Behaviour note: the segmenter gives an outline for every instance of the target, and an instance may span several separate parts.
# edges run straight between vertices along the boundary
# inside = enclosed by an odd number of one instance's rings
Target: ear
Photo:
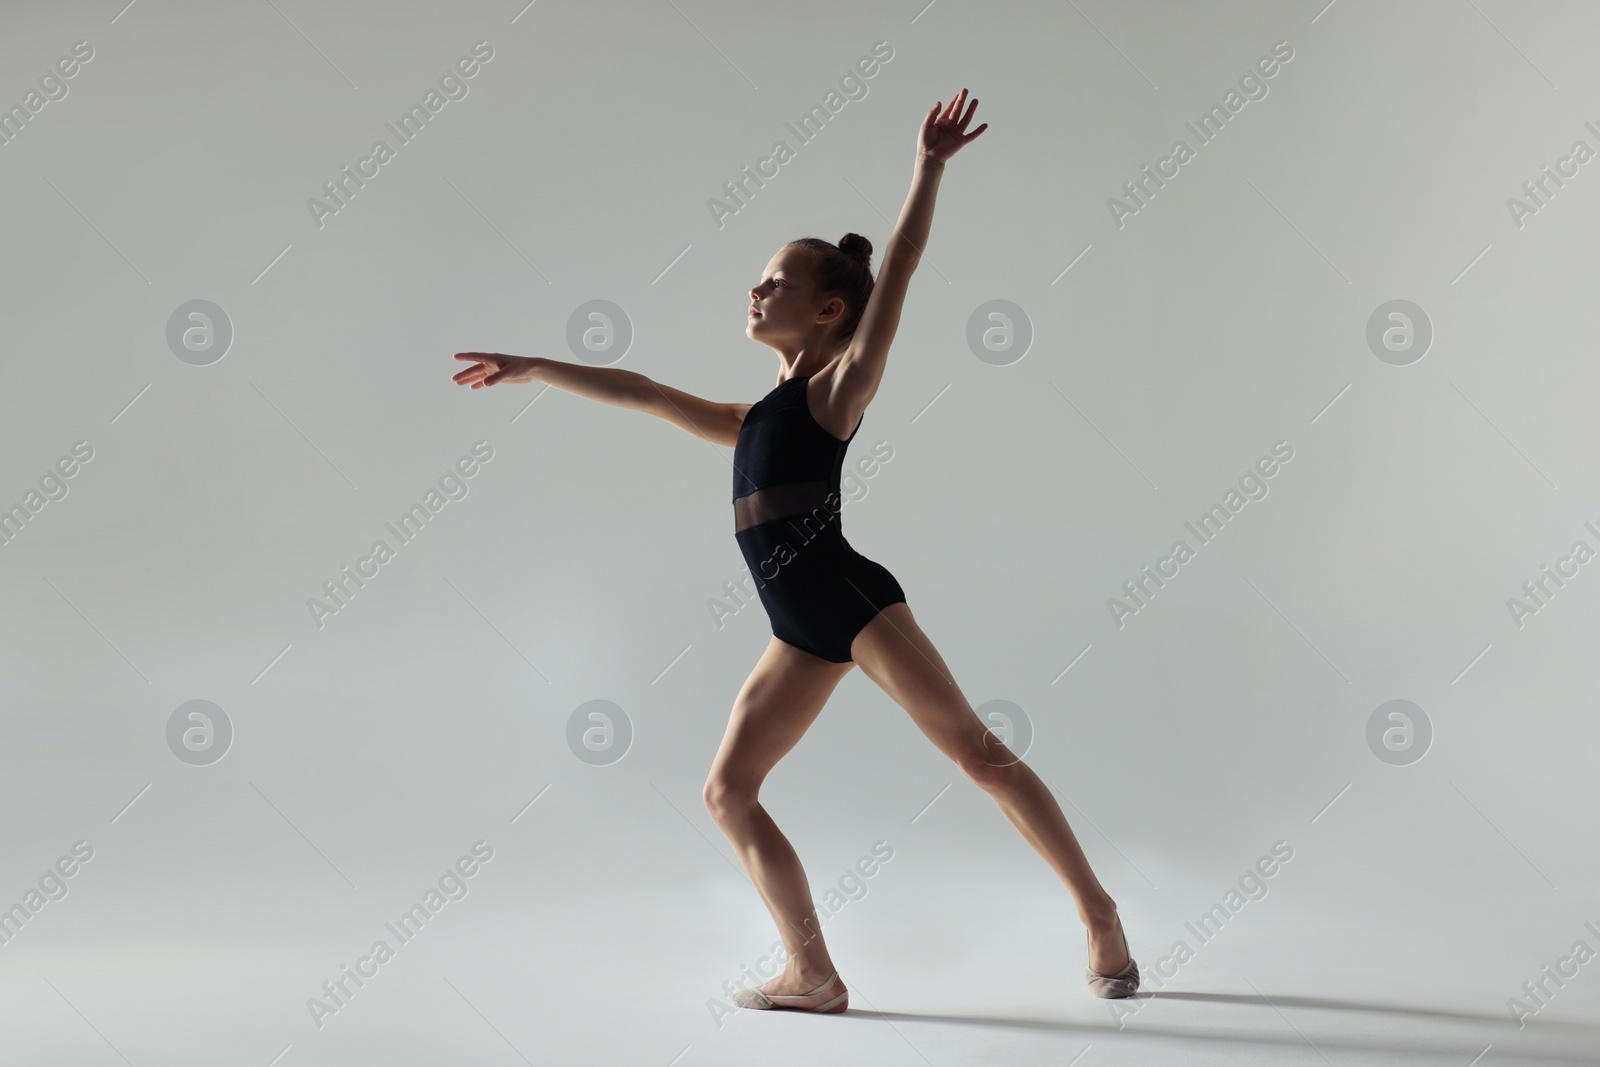
[[[827,300],[819,312],[816,320],[818,324],[827,324],[839,319],[845,311],[846,306],[842,298],[836,296]]]

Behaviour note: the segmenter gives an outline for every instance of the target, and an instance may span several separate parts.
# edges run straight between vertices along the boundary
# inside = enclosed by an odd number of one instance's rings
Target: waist
[[[841,503],[826,481],[813,481],[775,486],[756,491],[734,500],[735,529],[737,533],[758,525],[782,519],[801,519],[821,526],[836,521]]]

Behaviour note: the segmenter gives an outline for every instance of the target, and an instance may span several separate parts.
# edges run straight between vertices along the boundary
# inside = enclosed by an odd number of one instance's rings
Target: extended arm
[[[745,414],[751,405],[713,402],[653,381],[645,375],[619,368],[592,366],[537,357],[526,357],[488,353],[456,353],[456,358],[476,363],[453,376],[453,380],[476,389],[506,382],[542,381],[588,399],[611,405],[650,413],[692,434],[715,443],[734,446]]]
[[[964,132],[978,103],[974,98],[963,116],[962,109],[968,100],[965,88],[941,114],[937,102],[922,122],[911,187],[893,234],[887,243],[872,293],[842,360],[834,384],[835,397],[846,410],[863,411],[876,393],[897,328],[911,276],[918,265],[929,236],[937,192],[945,163],[956,151],[982,133],[988,126],[986,122],[968,134]]]

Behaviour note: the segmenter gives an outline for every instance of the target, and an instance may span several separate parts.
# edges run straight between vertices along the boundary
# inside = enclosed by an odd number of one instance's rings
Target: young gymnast
[[[839,681],[858,664],[1001,810],[1066,883],[1088,935],[1088,989],[1101,998],[1131,997],[1140,984],[1113,899],[1099,883],[1051,791],[979,719],[906,604],[902,588],[886,569],[856,552],[843,537],[838,512],[843,458],[879,385],[910,281],[930,231],[937,188],[946,162],[988,126],[965,132],[977,105],[964,88],[946,109],[935,103],[921,123],[911,188],[874,283],[868,239],[849,233],[836,245],[805,237],[779,249],[750,295],[746,334],[778,353],[778,385],[755,404],[713,403],[627,370],[489,353],[456,353],[473,364],[452,379],[475,388],[539,380],[592,400],[651,413],[703,439],[733,448],[735,535],[770,620],[773,637],[738,694],[704,788],[703,803],[729,839],[779,928],[787,953],[784,971],[763,985],[736,993],[739,1006],[834,1013],[846,1010],[849,996],[822,938],[805,873],[790,843],[757,798],[762,781],[814,721]]]

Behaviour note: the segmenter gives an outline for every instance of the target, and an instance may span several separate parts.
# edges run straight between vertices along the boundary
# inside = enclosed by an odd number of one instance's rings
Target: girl
[[[774,349],[780,362],[777,386],[754,405],[707,401],[626,370],[488,353],[456,353],[473,364],[452,379],[475,388],[538,380],[603,403],[649,412],[703,439],[733,448],[735,534],[772,625],[773,638],[738,694],[703,791],[704,803],[733,846],[779,928],[787,953],[784,972],[758,988],[740,990],[734,1001],[743,1007],[843,1012],[849,993],[827,953],[800,860],[757,797],[766,774],[801,739],[842,677],[857,665],[910,715],[931,741],[983,790],[1067,884],[1088,935],[1088,988],[1099,997],[1130,997],[1140,984],[1113,899],[1097,880],[1053,795],[1040,778],[989,731],[954,682],[943,659],[913,618],[900,585],[887,570],[851,549],[841,533],[838,496],[843,458],[877,390],[911,279],[930,231],[936,192],[946,161],[988,127],[965,131],[977,105],[964,88],[946,109],[935,103],[921,123],[911,188],[874,283],[868,239],[849,233],[835,246],[812,237],[790,242],[772,258],[750,296],[746,335]]]

